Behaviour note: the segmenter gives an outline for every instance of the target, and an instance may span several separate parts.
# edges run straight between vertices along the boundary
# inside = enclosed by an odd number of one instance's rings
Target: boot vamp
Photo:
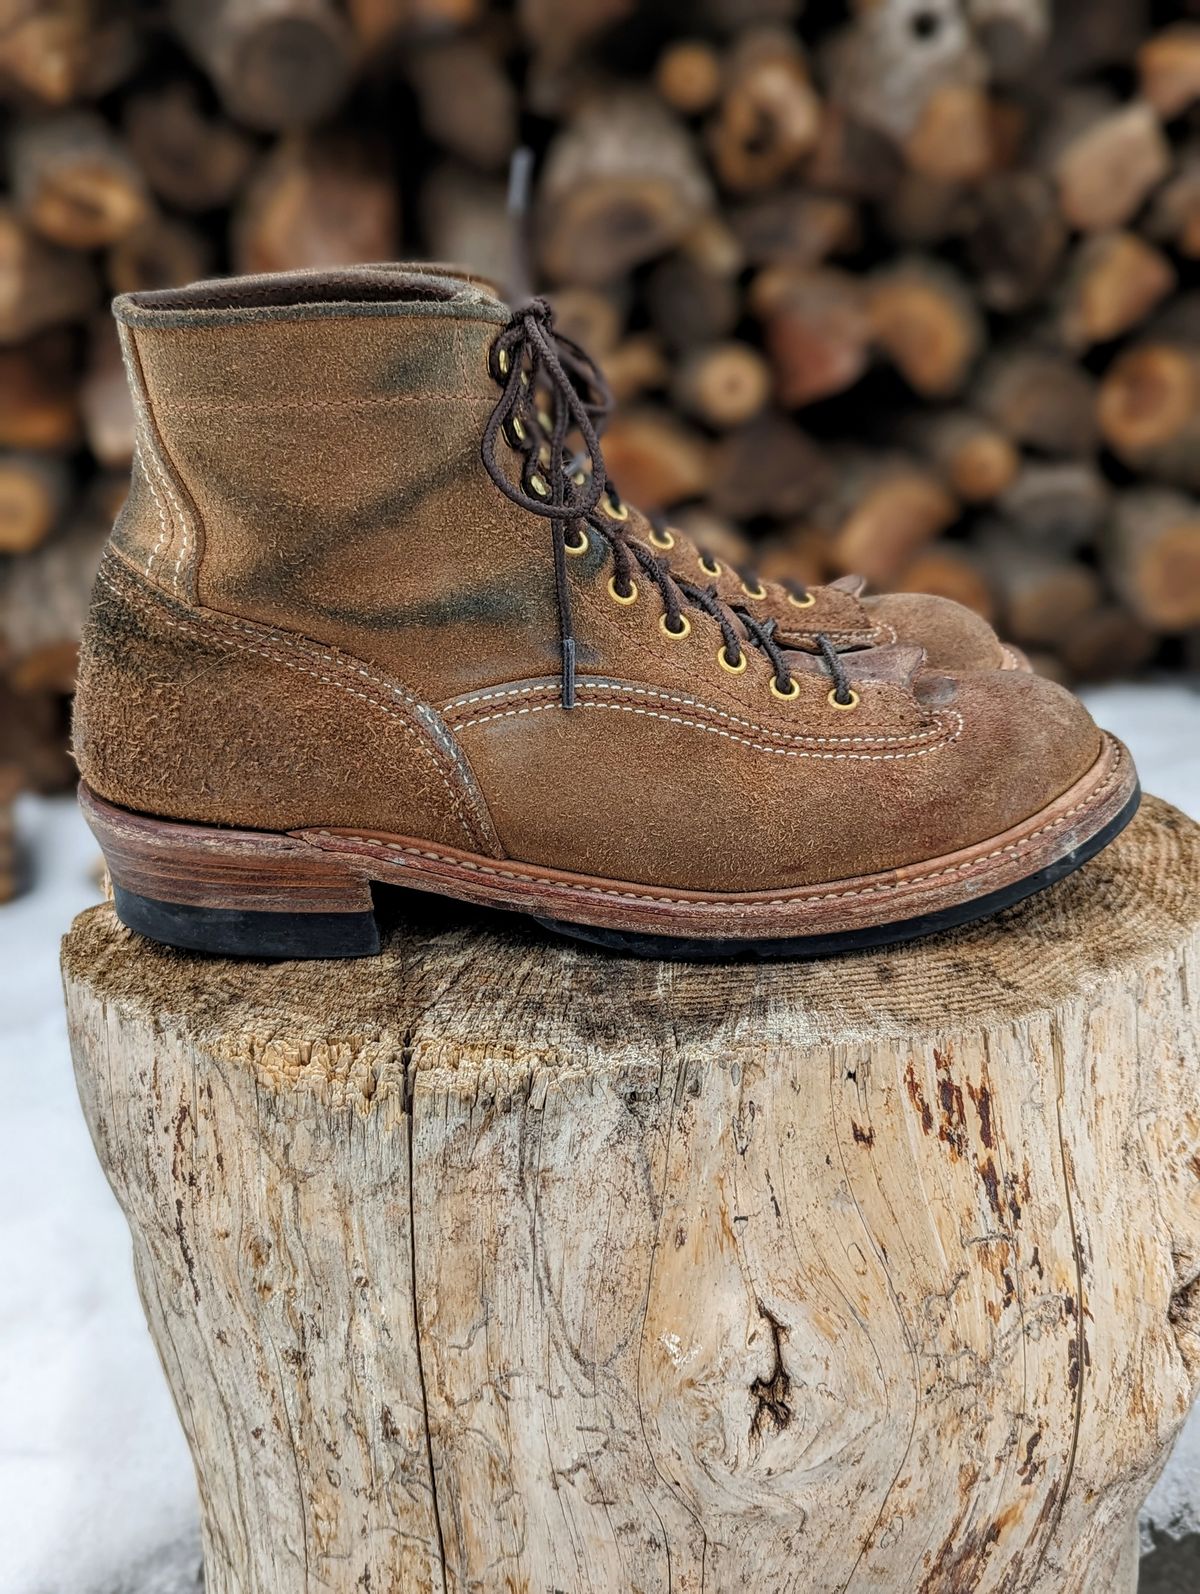
[[[607,879],[700,891],[768,891],[850,880],[936,859],[994,838],[1037,814],[1088,772],[1101,752],[1102,736],[1079,701],[1049,681],[1016,672],[980,672],[956,679],[921,676],[917,688],[928,698],[922,722],[890,736],[885,728],[889,701],[913,703],[909,690],[892,682],[856,679],[850,678],[874,711],[862,717],[822,710],[828,682],[808,679],[794,705],[765,704],[736,715],[705,702],[703,691],[653,695],[629,682],[603,689],[583,683],[577,710],[498,714],[458,732],[489,803],[506,853],[514,859]]]

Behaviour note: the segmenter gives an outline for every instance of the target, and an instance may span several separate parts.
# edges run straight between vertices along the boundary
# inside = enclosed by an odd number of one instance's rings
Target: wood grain
[[[1200,982],[1200,829],[1152,799],[1122,839],[1073,879],[989,924],[890,952],[825,963],[711,967],[631,962],[545,940],[538,931],[432,904],[395,925],[383,957],[338,965],[257,965],[178,955],[132,937],[104,906],[80,916],[63,946],[67,1002],[81,1098],[98,1152],[129,1221],[146,1311],[197,1463],[210,1594],[559,1590],[566,1594],[866,1593],[1134,1594],[1134,1517],[1187,1410],[1200,1374],[1200,1127],[1196,1005]]]

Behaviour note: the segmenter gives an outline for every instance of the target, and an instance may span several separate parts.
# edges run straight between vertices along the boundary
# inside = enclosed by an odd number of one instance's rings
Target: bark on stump
[[[381,959],[339,964],[239,964],[166,952],[124,932],[106,906],[82,915],[65,941],[64,974],[80,1092],[98,1152],[129,1220],[142,1299],[197,1463],[210,1594],[519,1591],[604,1594],[869,1591],[1132,1594],[1137,1582],[1134,1517],[1186,1412],[1200,1372],[1200,1147],[1200,829],[1153,799],[1123,838],[1078,876],[992,923],[901,949],[820,964],[704,967],[630,962],[546,941],[531,927],[469,920],[436,902],[398,925]]]

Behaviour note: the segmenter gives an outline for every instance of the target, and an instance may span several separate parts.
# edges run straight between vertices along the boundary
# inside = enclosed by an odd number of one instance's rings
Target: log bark
[[[131,98],[124,110],[124,127],[127,146],[154,192],[168,203],[182,210],[202,212],[230,204],[250,171],[255,147],[244,134],[220,118],[205,116],[193,86],[180,80]]]
[[[355,63],[353,33],[338,7],[329,0],[219,0],[199,8],[188,0],[173,0],[169,10],[178,33],[213,80],[229,113],[250,127],[273,131],[303,128],[319,123],[334,111],[349,88]]]
[[[972,411],[952,409],[911,416],[902,429],[902,438],[939,470],[955,495],[968,504],[981,504],[995,499],[1012,483],[1020,467],[1020,454],[1012,441],[1003,431]]]
[[[1000,349],[985,362],[974,392],[974,404],[1011,439],[1039,452],[1077,457],[1093,453],[1099,445],[1096,381],[1089,372],[1075,361],[1033,345]]]
[[[1099,424],[1106,442],[1125,463],[1157,479],[1200,490],[1200,348],[1177,343],[1149,341],[1128,347],[1114,361],[1103,378],[1098,403]]]
[[[674,110],[687,116],[700,115],[714,105],[721,91],[722,69],[720,54],[708,40],[685,38],[674,41],[661,54],[655,67],[655,84],[660,97]]]
[[[122,931],[107,905],[81,915],[63,947],[68,1016],[81,1100],[96,1148],[129,1223],[142,1298],[197,1466],[209,1594],[307,1594],[315,1588],[628,1590],[833,1594],[853,1580],[926,1594],[1134,1594],[1136,1512],[1182,1423],[1200,1376],[1200,1092],[1200,831],[1152,798],[1132,827],[1094,867],[994,923],[854,961],[727,968],[599,960],[519,926],[497,932],[449,909],[408,907],[380,961],[266,967],[172,954]]]
[[[22,788],[46,794],[65,791],[73,787],[78,772],[67,750],[69,706],[65,698],[50,692],[16,692],[0,673],[0,766],[16,768]],[[3,641],[0,637],[0,658],[3,654]]]
[[[953,271],[925,260],[905,260],[873,276],[868,287],[868,314],[875,342],[916,392],[927,398],[949,398],[962,390],[985,341],[985,329],[969,289]]]
[[[0,454],[0,554],[26,553],[41,543],[54,527],[66,506],[71,488],[71,475],[66,463],[56,455],[27,453]]]
[[[1083,243],[1070,264],[1063,289],[1058,323],[1064,343],[1072,350],[1085,351],[1096,344],[1111,341],[1142,323],[1176,287],[1177,275],[1169,257],[1136,234],[1123,230],[1091,237]]]
[[[1137,64],[1142,94],[1163,120],[1170,120],[1182,114],[1200,97],[1200,21],[1182,21],[1164,29],[1147,40],[1138,51]]]
[[[77,99],[100,96],[118,85],[135,64],[138,53],[134,16],[126,8],[106,6],[102,0],[39,0],[36,5],[6,7],[0,38],[0,89],[48,107],[62,107]]]
[[[620,411],[605,432],[604,453],[609,474],[624,498],[645,508],[662,509],[704,495],[712,482],[711,450],[707,440],[665,409],[646,405]]]
[[[406,66],[418,101],[423,129],[446,149],[472,166],[487,171],[504,169],[517,142],[518,109],[516,95],[499,54],[481,37],[438,40],[413,53]]]
[[[1132,218],[1150,192],[1170,171],[1170,149],[1153,108],[1144,102],[1135,101],[1115,109],[1103,110],[1087,118],[1083,127],[1066,138],[1053,167],[1064,215],[1073,227],[1090,232],[1122,226]]]
[[[208,238],[189,223],[155,212],[109,249],[106,259],[106,276],[113,293],[128,293],[175,286],[205,278],[212,270],[212,254]]]
[[[816,145],[820,131],[821,107],[801,49],[792,32],[772,29],[750,30],[738,40],[724,69],[724,87],[710,130],[710,144],[716,173],[723,186],[735,193],[766,189],[788,177]]]
[[[983,184],[974,197],[972,219],[968,230],[967,249],[981,301],[990,308],[1006,314],[1027,310],[1040,301],[1054,279],[1067,244],[1068,233],[1051,179],[1039,171],[1021,170],[999,173]]]
[[[74,688],[79,641],[102,548],[109,524],[90,513],[81,512],[79,517],[27,555],[10,561],[0,573],[0,637],[4,644],[7,679],[17,692],[69,694]]]
[[[1084,461],[1047,461],[1029,460],[997,500],[999,510],[1030,540],[1057,552],[1074,552],[1091,543],[1107,521],[1113,497],[1111,486],[1092,463]]]
[[[1124,608],[1112,603],[1091,611],[1064,627],[1057,641],[1057,652],[1072,680],[1089,682],[1126,679],[1146,665],[1154,654],[1158,640],[1155,634]]]
[[[90,263],[77,253],[56,247],[36,235],[7,207],[0,207],[0,344],[21,342],[48,328],[85,318],[96,302],[98,285]]]
[[[874,0],[854,8],[858,13],[853,23],[831,45],[828,53],[832,95],[836,103],[863,125],[878,129],[900,144],[912,134],[934,94],[942,88],[971,88],[984,82],[988,66],[960,6],[951,0],[934,0],[914,6],[910,0]]]
[[[1065,630],[1096,610],[1101,602],[1101,585],[1095,572],[1086,566],[1023,542],[1018,532],[1010,526],[1000,525],[989,528],[981,538],[980,555],[997,599],[1003,634],[1024,647],[1056,649]]]
[[[813,440],[786,417],[770,409],[748,425],[728,433],[716,444],[710,500],[718,512],[743,521],[764,515],[785,519],[805,515],[830,488],[830,472],[827,460]]]
[[[934,544],[918,554],[903,571],[896,583],[896,591],[925,593],[944,597],[974,610],[990,621],[994,619],[995,605],[992,591],[978,560],[961,545],[946,541]]]
[[[1135,615],[1156,632],[1182,632],[1200,625],[1200,502],[1168,490],[1147,488],[1129,491],[1122,496],[1108,546],[1108,571],[1114,587]]]
[[[391,175],[370,149],[337,138],[325,139],[301,135],[281,140],[255,173],[243,196],[233,223],[233,247],[236,269],[249,273],[394,259],[399,230],[397,193]]]
[[[0,447],[23,449],[66,449],[74,445],[80,432],[73,342],[57,332],[50,332],[12,349],[0,348]]]
[[[750,422],[766,405],[771,395],[772,381],[770,368],[760,353],[749,344],[732,340],[693,351],[678,368],[672,387],[672,395],[678,407],[716,430],[725,430]]]
[[[150,203],[142,175],[126,150],[99,116],[84,111],[36,120],[18,128],[13,136],[10,156],[16,207],[30,225],[51,242],[73,249],[84,250],[109,246],[144,221]]]
[[[1154,197],[1144,225],[1147,235],[1157,242],[1170,245],[1188,260],[1200,259],[1200,147],[1193,145],[1181,155],[1175,172]]]
[[[847,390],[864,374],[871,362],[873,329],[868,294],[863,282],[849,273],[826,267],[803,271],[775,268],[760,274],[752,289],[751,303],[764,324],[764,341],[775,372],[775,391],[780,402],[789,407],[800,407]]]
[[[960,508],[940,477],[920,464],[900,457],[868,457],[845,460],[832,501],[818,512],[820,519],[831,518],[834,524],[832,556],[837,572],[861,574],[877,590],[889,590],[918,552],[951,526]]]
[[[116,329],[108,316],[94,322],[90,330],[87,364],[79,392],[80,410],[88,446],[96,460],[107,469],[127,471],[133,459],[135,440],[135,416]]]
[[[537,198],[540,263],[552,280],[597,285],[613,281],[629,269],[681,243],[712,206],[711,185],[688,132],[651,96],[627,90],[605,94],[581,106],[573,120],[550,142]]]

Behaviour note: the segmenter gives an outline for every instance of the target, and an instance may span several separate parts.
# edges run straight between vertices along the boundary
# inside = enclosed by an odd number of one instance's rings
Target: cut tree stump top
[[[254,965],[169,952],[128,933],[105,906],[82,914],[64,943],[64,977],[80,1095],[97,1150],[129,1221],[141,1294],[198,1468],[209,1594],[492,1594],[1134,1594],[1137,1512],[1186,1414],[1200,1375],[1200,828],[1152,798],[1124,836],[1072,879],[985,924],[907,946],[823,963],[707,966],[632,961],[550,939],[533,927],[408,898],[381,957],[346,963]]]

